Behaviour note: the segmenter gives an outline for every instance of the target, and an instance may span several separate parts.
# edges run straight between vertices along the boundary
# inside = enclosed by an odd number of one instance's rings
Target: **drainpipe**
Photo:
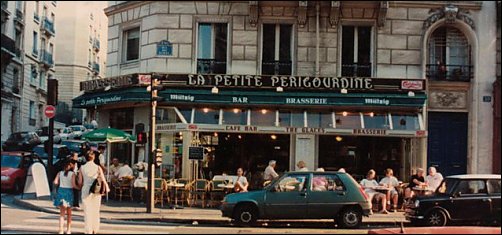
[[[316,2],[316,59],[315,64],[316,62],[315,73],[316,77],[318,77],[320,72],[319,65],[319,46],[320,42],[319,33],[319,27],[320,21],[319,17],[320,13],[320,7],[319,2]]]

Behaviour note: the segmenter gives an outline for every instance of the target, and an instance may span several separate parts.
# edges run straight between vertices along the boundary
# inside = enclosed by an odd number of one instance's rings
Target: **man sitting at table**
[[[129,166],[127,162],[125,164],[116,171],[114,175],[120,180],[121,179],[125,177],[132,177],[133,175],[133,171]]]
[[[392,199],[393,208],[391,208],[392,213],[397,211],[398,195],[398,193],[395,187],[399,186],[399,182],[396,177],[393,176],[393,170],[389,168],[387,168],[385,172],[386,177],[385,177],[380,181],[380,185],[384,186],[389,188],[390,190],[387,191],[387,204],[390,205],[390,200]]]
[[[424,171],[422,168],[418,168],[417,171],[417,173],[411,176],[411,178],[410,182],[405,190],[405,201],[409,200],[409,199],[413,198],[415,193],[413,192],[413,188],[418,186],[419,187],[425,186]]]
[[[382,203],[382,210],[378,212],[385,214],[388,214],[388,211],[386,209],[387,202],[386,195],[375,190],[373,189],[379,185],[375,179],[376,172],[372,169],[368,171],[366,179],[361,180],[360,184],[369,198],[370,208],[372,207],[372,199],[374,198]],[[372,211],[370,211],[370,214],[372,214]]]
[[[429,169],[429,175],[425,177],[425,181],[429,188],[434,191],[438,188],[443,179],[443,178],[442,174],[436,171],[436,168],[431,166]]]
[[[120,164],[118,158],[113,158],[112,161],[112,165],[110,167],[110,172],[112,175],[116,175],[115,174],[122,166],[122,164]]]
[[[244,176],[243,175],[243,170],[242,168],[238,168],[237,171],[237,177],[236,181],[234,185],[234,191],[237,192],[245,192],[249,191],[247,189],[249,185],[249,184],[246,177]]]

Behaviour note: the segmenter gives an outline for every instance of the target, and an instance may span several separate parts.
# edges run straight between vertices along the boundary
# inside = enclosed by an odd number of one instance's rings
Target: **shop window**
[[[111,128],[122,129],[122,130],[127,129],[133,129],[134,127],[134,109],[123,109],[119,110],[111,110],[110,113],[110,118],[109,123]]]
[[[371,38],[372,32],[372,26],[342,26],[342,72],[341,76],[358,77],[371,77],[372,72],[371,55],[371,49],[372,42]]]
[[[247,125],[247,111],[243,109],[233,108],[235,109],[231,109],[223,110],[223,119],[222,124],[226,124],[226,125],[230,124],[241,125]]]
[[[463,33],[457,29],[452,27],[440,27],[433,32],[431,38],[429,39],[428,50],[429,52],[426,75],[428,79],[435,80],[458,81],[470,81],[473,76],[473,70],[471,54],[471,47],[469,44],[467,39]]]
[[[195,110],[194,123],[201,124],[219,124],[219,117],[220,113],[218,109],[200,108],[196,109]]]
[[[274,110],[260,109],[262,110],[252,110],[251,113],[251,125],[260,126],[275,126],[276,118],[276,111]]]
[[[197,73],[206,74],[225,74],[227,69],[227,47],[228,27],[226,23],[216,23],[212,24],[208,23],[200,23],[198,28],[197,65]]]
[[[324,128],[331,128],[333,127],[332,114],[331,112],[317,112],[313,113],[309,112],[307,115],[308,127],[312,127],[319,128],[319,127]]]
[[[123,45],[125,45],[124,50],[125,58],[124,58],[126,62],[129,61],[138,60],[139,58],[140,29],[138,26],[137,28],[131,29],[124,32],[124,40],[125,38]]]
[[[371,112],[369,113],[364,113],[363,115],[364,123],[364,127],[367,129],[390,129],[390,126],[389,115],[385,113],[378,114],[376,113]]]
[[[335,115],[336,124],[336,128],[341,129],[357,129],[362,128],[360,115],[359,113],[341,112],[336,112]]]
[[[177,115],[173,108],[160,108],[156,110],[156,120],[158,124],[167,123],[180,123],[181,121],[179,117]]]
[[[186,123],[190,123],[191,122],[192,110],[191,108],[178,108],[178,110],[185,119],[188,122]]]
[[[280,111],[279,114],[279,126],[283,126],[281,127],[287,126],[291,126],[291,115],[289,111]]]
[[[305,126],[304,119],[304,114],[303,110],[302,112],[297,111],[293,111],[292,113],[291,111],[291,126],[298,127],[303,127]]]
[[[418,115],[406,115],[392,114],[392,118],[393,128],[395,130],[420,130]]]
[[[263,24],[262,41],[262,74],[267,75],[292,75],[292,25],[288,24]]]

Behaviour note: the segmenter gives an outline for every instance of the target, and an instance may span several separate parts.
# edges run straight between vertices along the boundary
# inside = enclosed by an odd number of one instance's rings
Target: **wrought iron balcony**
[[[1,54],[2,68],[4,64],[9,64],[12,58],[16,56],[16,49],[18,50],[16,47],[15,42],[14,40],[4,34],[2,34],[1,37]]]
[[[47,17],[44,17],[41,26],[41,30],[48,36],[54,36],[55,34],[54,26],[54,22],[50,21]]]
[[[431,80],[442,81],[456,81],[469,82],[473,77],[473,65],[448,65],[426,64],[426,77]]]
[[[351,64],[342,64],[342,76],[357,77],[371,77],[371,63],[355,63]]]
[[[97,53],[100,49],[100,43],[99,39],[95,38],[94,37],[93,44],[93,48]]]
[[[275,61],[263,61],[262,64],[262,74],[265,75],[291,75],[292,73],[292,61],[283,61],[277,60]]]
[[[25,23],[24,22],[24,14],[22,10],[18,9],[16,9],[16,18],[15,16],[14,20],[16,24],[16,27],[20,27],[24,27]],[[20,29],[22,28],[18,28]]]
[[[197,73],[204,74],[225,74],[226,72],[226,61],[218,61],[214,59],[198,59],[197,62]]]
[[[93,63],[92,69],[95,74],[99,74],[100,70],[100,66],[99,63]]]
[[[53,60],[53,55],[47,51],[43,50],[41,50],[40,62],[47,68],[48,68],[52,67],[54,63]]]

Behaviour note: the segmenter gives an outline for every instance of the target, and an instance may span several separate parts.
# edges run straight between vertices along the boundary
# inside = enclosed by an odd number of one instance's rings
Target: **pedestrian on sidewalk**
[[[75,184],[78,186],[79,185],[78,180],[78,170],[79,170],[81,166],[79,161],[79,157],[77,152],[73,152],[71,156],[71,157],[70,161],[74,164],[73,171],[75,175]],[[80,207],[79,203],[80,199],[80,189],[77,187],[78,188],[73,188],[73,206],[75,209],[76,210],[81,210]]]
[[[62,171],[59,172],[54,180],[54,185],[58,185],[56,198],[53,205],[60,208],[59,227],[59,234],[63,234],[65,212],[67,217],[67,225],[66,234],[71,234],[72,210],[74,196],[73,193],[73,189],[78,187],[75,182],[75,175],[73,171],[73,164],[71,161],[67,161]]]
[[[99,232],[100,222],[100,211],[101,199],[102,195],[100,194],[91,193],[90,190],[93,183],[98,177],[101,177],[102,181],[106,188],[105,193],[108,193],[110,190],[103,173],[103,171],[100,166],[95,163],[94,160],[96,157],[94,151],[89,151],[87,154],[87,163],[80,168],[79,175],[79,183],[82,187],[81,191],[82,197],[82,203],[84,214],[85,234],[95,234]]]

